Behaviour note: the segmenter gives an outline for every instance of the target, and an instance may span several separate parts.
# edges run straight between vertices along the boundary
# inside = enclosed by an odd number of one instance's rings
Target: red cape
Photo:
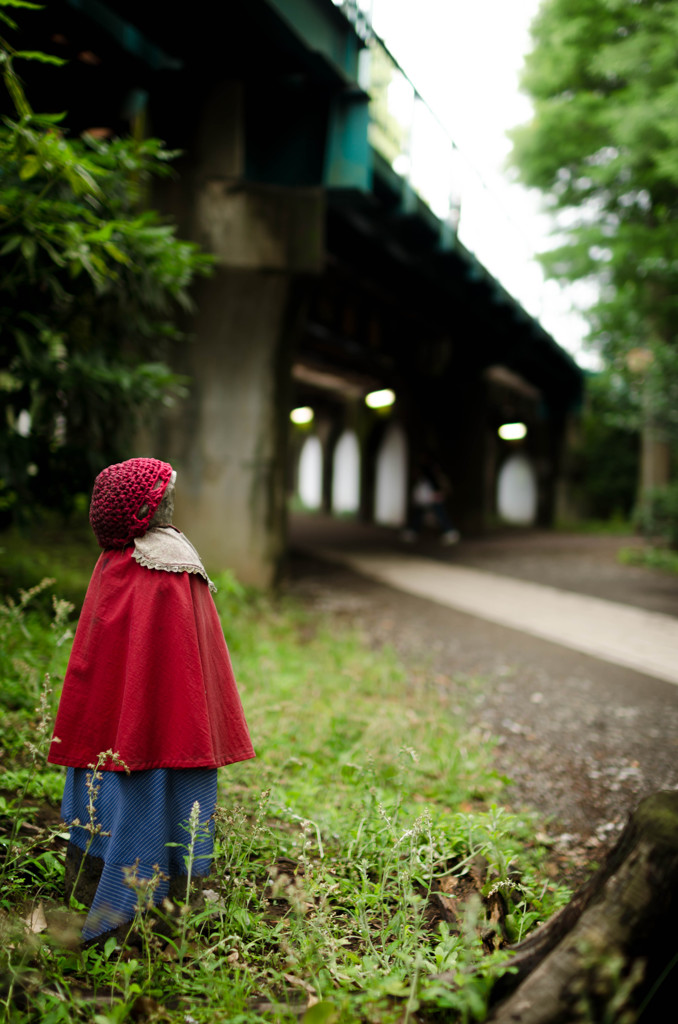
[[[132,557],[133,547],[103,551],[95,567],[76,632],[56,720],[49,762],[81,768],[96,762],[99,754],[110,749],[118,753],[130,769],[216,767],[254,756],[222,629],[207,583],[199,575],[143,568]],[[115,770],[111,762],[103,767]]]

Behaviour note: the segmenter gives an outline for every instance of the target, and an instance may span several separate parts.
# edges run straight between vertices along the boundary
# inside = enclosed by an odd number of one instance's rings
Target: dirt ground
[[[472,723],[497,739],[496,769],[511,779],[504,800],[515,809],[532,806],[550,819],[548,830],[556,846],[584,860],[599,857],[618,835],[629,813],[642,797],[657,790],[678,788],[678,687],[370,581],[340,566],[324,562],[293,546],[286,583],[288,590],[360,628],[372,645],[392,645],[412,670],[428,669],[450,692],[450,715],[462,704]],[[615,553],[628,540],[535,532],[464,541],[457,548],[444,549],[431,537],[417,545],[416,554],[562,588],[678,616],[678,578],[655,571],[619,565]],[[334,536],[334,545],[367,546],[375,543],[375,534],[342,528]],[[307,524],[293,526],[293,543],[314,541]],[[398,541],[395,535],[380,534],[376,543],[392,548]],[[332,541],[326,531],[317,539]]]

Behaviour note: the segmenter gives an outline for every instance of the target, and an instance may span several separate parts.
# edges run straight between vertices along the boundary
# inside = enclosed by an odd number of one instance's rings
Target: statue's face
[[[175,487],[174,477],[166,489],[162,499],[150,524],[150,527],[172,525],[174,509]]]

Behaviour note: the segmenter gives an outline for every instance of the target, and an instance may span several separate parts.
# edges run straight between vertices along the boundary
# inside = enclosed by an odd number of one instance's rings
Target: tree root
[[[568,906],[513,949],[512,973],[503,977],[494,991],[502,999],[488,1019],[493,1024],[563,1024],[602,1020],[627,1024],[656,1021],[660,1001],[678,976],[678,943],[676,939],[676,912],[678,908],[678,791],[660,792],[642,801],[598,872],[577,892]]]

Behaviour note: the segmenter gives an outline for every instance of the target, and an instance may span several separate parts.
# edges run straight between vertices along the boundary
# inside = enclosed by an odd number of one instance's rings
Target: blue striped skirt
[[[70,829],[70,841],[82,851],[103,860],[104,866],[95,896],[82,933],[86,941],[133,919],[138,896],[126,881],[125,868],[131,868],[138,862],[135,875],[141,880],[151,879],[158,868],[163,874],[153,898],[158,906],[168,893],[170,876],[186,875],[189,840],[188,821],[195,800],[199,803],[199,827],[193,851],[192,875],[204,875],[209,872],[213,851],[213,816],[217,795],[217,770],[206,768],[184,769],[153,769],[131,772],[103,772],[95,802],[95,825],[102,829],[87,846],[92,833],[81,826],[90,822],[89,795],[86,783],[89,769],[68,767],[61,811],[62,817]],[[72,824],[78,819],[80,826]]]

